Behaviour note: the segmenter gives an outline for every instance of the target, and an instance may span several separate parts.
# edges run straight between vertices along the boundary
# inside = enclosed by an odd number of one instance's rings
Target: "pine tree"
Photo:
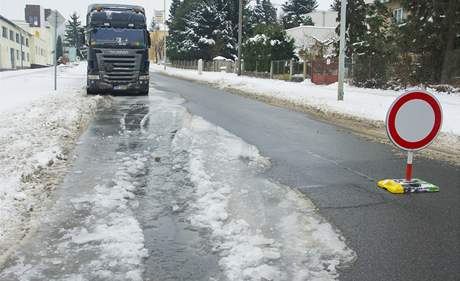
[[[252,29],[256,26],[260,24],[271,24],[276,23],[277,18],[276,11],[272,4],[270,0],[256,0],[255,2],[251,2],[247,4],[246,11],[247,11],[246,15],[247,27],[248,28],[247,32],[251,34]]]
[[[460,55],[454,50],[460,48],[460,23],[457,18],[460,18],[460,3],[456,0],[422,1],[413,1],[403,0],[404,7],[407,11],[407,19],[404,25],[401,26],[401,31],[405,39],[403,43],[406,51],[417,55],[417,67],[414,80],[424,83],[446,83],[451,80],[454,71],[460,63]]]
[[[279,24],[260,24],[254,28],[254,36],[251,37],[245,40],[243,44],[243,56],[245,64],[245,69],[251,71],[268,72],[270,69],[270,62],[273,60],[285,60],[293,58],[294,54],[294,40],[287,37],[286,33]]]
[[[168,18],[167,23],[170,24],[174,19],[176,15],[177,10],[179,9],[182,2],[181,0],[172,0],[169,11],[169,20]]]
[[[287,0],[282,6],[282,10],[284,11],[284,15],[282,19],[283,25],[285,29],[293,28],[302,25],[313,25],[313,21],[312,21],[311,17],[307,16],[306,14],[310,13],[316,9],[318,5],[316,0]]]
[[[66,25],[65,36],[65,42],[66,46],[71,47],[75,47],[77,51],[77,55],[82,59],[81,50],[84,42],[80,39],[84,37],[82,37],[82,32],[84,32],[84,30],[81,26],[81,22],[77,13],[73,13],[70,18],[70,19]]]
[[[366,30],[359,38],[360,41],[354,42],[351,44],[354,54],[354,58],[353,81],[355,85],[373,88],[382,88],[387,87],[387,82],[395,78],[392,71],[397,55],[397,50],[396,41],[394,37],[394,24],[391,20],[391,15],[385,5],[377,1],[366,6],[366,15],[364,23]]]
[[[205,1],[200,1],[195,8],[186,15],[185,20],[185,29],[182,33],[185,38],[182,47],[182,51],[186,51],[190,59],[201,59],[209,60],[217,56],[223,56],[229,58],[233,58],[236,54],[236,41],[233,35],[233,28],[232,23],[228,18],[225,1],[215,0],[209,0]]]
[[[189,13],[195,8],[197,0],[184,0],[182,1],[176,0],[171,4],[170,17],[167,23],[169,28],[167,39],[167,57],[172,60],[178,60],[187,59],[187,52],[184,52],[182,43],[185,39],[185,35],[182,33],[185,29],[185,16]]]
[[[357,45],[364,40],[364,37],[367,31],[366,22],[366,5],[364,0],[348,0],[347,6],[346,17],[347,20],[346,25],[346,56],[351,59],[355,51]],[[338,12],[338,23],[341,19],[341,0],[335,0],[331,7],[334,10]],[[336,33],[340,36],[340,24],[336,29]],[[335,47],[338,51],[338,42]]]
[[[56,50],[56,56],[58,59],[63,56],[63,45],[61,36],[59,36],[57,37]]]

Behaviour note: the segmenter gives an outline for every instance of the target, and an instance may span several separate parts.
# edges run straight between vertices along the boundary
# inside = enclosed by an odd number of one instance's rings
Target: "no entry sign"
[[[396,99],[391,106],[387,114],[386,127],[388,136],[393,143],[398,147],[404,150],[408,151],[406,170],[406,176],[404,180],[381,180],[377,185],[393,193],[432,192],[440,191],[438,187],[427,182],[417,179],[412,179],[412,168],[414,151],[420,150],[430,145],[440,131],[442,124],[442,109],[440,104],[436,97],[426,91],[418,90],[407,92]]]
[[[435,138],[441,129],[442,121],[442,110],[439,101],[431,94],[425,91],[418,90],[405,93],[396,99],[388,111],[386,122],[388,136],[393,143],[400,148],[409,151],[415,151],[420,150],[428,146]]]

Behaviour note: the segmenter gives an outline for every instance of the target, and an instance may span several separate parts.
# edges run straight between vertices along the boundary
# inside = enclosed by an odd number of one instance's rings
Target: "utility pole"
[[[243,26],[243,0],[239,0],[239,18],[238,37],[238,76],[241,76],[242,72],[242,66],[241,62],[242,52],[242,46]]]
[[[166,0],[164,0],[164,12],[163,19],[164,37],[163,36],[164,44],[164,55],[163,53],[164,59],[164,70],[166,70],[166,65],[167,47],[167,40],[166,42],[167,37],[166,32],[167,32],[166,23]]]
[[[58,19],[58,13],[56,9],[55,11],[55,19],[54,41],[54,89],[56,92],[57,88],[57,37]]]
[[[340,34],[340,43],[339,60],[339,64],[338,87],[338,100],[343,102],[344,98],[344,86],[345,58],[346,30],[346,14],[347,0],[341,0],[341,11]]]

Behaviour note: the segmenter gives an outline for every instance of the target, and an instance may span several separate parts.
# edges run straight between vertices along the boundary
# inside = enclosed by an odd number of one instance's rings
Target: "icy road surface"
[[[94,122],[82,137],[75,153],[75,162],[62,187],[55,196],[55,203],[42,218],[37,227],[0,269],[0,280],[76,280],[163,280],[336,280],[340,267],[348,265],[356,258],[354,252],[347,247],[341,236],[331,225],[318,215],[312,203],[297,191],[270,181],[262,176],[262,172],[270,166],[269,160],[260,155],[256,147],[197,116],[191,116],[182,105],[183,100],[159,93],[147,98],[116,98],[112,107],[99,110]]]

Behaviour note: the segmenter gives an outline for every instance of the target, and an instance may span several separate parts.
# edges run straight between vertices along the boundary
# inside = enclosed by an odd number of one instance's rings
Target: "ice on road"
[[[270,167],[270,161],[261,155],[256,147],[246,143],[238,137],[186,111],[182,100],[169,93],[157,93],[149,98],[118,98],[113,107],[101,111],[75,151],[78,157],[57,198],[55,204],[44,217],[35,235],[24,242],[0,270],[0,279],[28,281],[37,280],[269,280],[337,280],[341,266],[345,266],[354,261],[355,255],[337,230],[317,213],[311,201],[295,190],[264,178],[263,172]]]

